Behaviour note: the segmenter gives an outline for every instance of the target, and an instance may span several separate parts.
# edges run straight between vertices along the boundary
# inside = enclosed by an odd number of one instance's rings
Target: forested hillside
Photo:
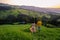
[[[51,27],[52,25],[56,25],[54,26],[55,27],[55,26],[60,26],[60,16],[59,13],[54,13],[54,12],[45,13],[45,12],[38,12],[33,10],[24,9],[19,7],[19,6],[14,6],[14,5],[7,5],[7,4],[4,4],[4,5],[3,4],[0,4],[0,5],[3,5],[3,6],[0,6],[0,24],[15,24],[16,23],[16,24],[21,24],[22,23],[22,24],[25,24],[25,23],[33,23],[33,22],[37,22],[37,20],[42,20],[43,23],[43,25],[48,26],[49,27],[49,24]],[[4,6],[5,5],[5,6]],[[6,5],[7,5],[7,6]]]

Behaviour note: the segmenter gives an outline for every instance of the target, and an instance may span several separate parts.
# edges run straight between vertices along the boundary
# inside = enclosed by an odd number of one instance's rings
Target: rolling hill
[[[18,6],[18,5],[9,5],[9,4],[3,4],[3,3],[0,3],[0,19],[3,20],[2,22],[4,21],[7,20],[7,19],[11,21],[15,20],[13,18],[15,18],[16,19],[17,18],[17,20],[21,21],[20,20],[23,20],[28,22],[31,22],[31,20],[34,21],[34,18],[38,18],[38,19],[41,19],[44,20],[46,23],[48,21],[50,22],[50,24],[54,24],[55,25],[55,22],[56,24],[60,24],[60,21],[57,21],[60,20],[60,9],[57,8],[57,9],[54,9],[54,8],[39,8],[39,7],[34,7],[34,6]],[[22,15],[24,15],[22,16]],[[55,20],[55,19],[57,19]],[[12,19],[11,19],[12,18]],[[36,19],[35,19],[36,20]],[[54,21],[54,22],[53,21]],[[53,22],[53,23],[52,23]]]

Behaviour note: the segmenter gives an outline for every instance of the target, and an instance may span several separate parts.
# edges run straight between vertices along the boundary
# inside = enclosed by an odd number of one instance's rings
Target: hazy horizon
[[[32,6],[44,8],[60,8],[60,0],[13,0],[15,1],[11,0],[1,0],[0,3],[3,3],[13,5],[17,5],[22,6],[20,5]]]

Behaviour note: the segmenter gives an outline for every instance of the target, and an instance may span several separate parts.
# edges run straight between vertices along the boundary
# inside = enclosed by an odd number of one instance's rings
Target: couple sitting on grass
[[[37,21],[36,25],[35,23],[32,23],[31,28],[30,26],[30,30],[32,33],[39,32],[40,32],[40,28],[42,25],[42,21]]]

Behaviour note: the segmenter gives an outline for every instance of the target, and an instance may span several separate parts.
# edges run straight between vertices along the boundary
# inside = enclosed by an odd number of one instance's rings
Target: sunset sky
[[[60,0],[0,0],[0,3],[7,3],[13,5],[21,5],[34,6],[39,7],[52,8],[60,8]]]

